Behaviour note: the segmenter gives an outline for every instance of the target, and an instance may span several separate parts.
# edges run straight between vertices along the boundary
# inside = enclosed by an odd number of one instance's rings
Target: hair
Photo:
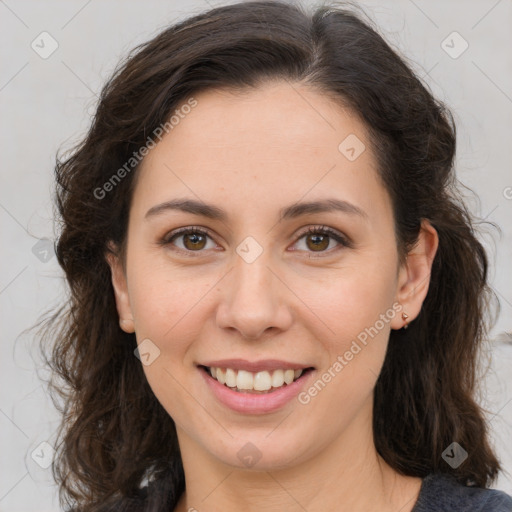
[[[347,107],[364,121],[378,166],[378,173],[392,201],[397,249],[401,263],[418,239],[422,219],[428,219],[439,235],[439,246],[432,265],[429,289],[420,313],[407,330],[392,330],[383,367],[374,390],[373,438],[379,455],[398,473],[422,478],[434,472],[451,473],[462,484],[484,487],[493,482],[501,468],[489,442],[486,421],[475,396],[480,349],[490,327],[491,299],[498,299],[487,283],[488,258],[475,233],[475,221],[457,188],[454,166],[456,131],[453,116],[412,71],[411,65],[379,35],[378,28],[352,5],[320,5],[311,14],[302,7],[281,0],[244,2],[211,9],[166,28],[151,40],[137,47],[120,63],[104,86],[88,133],[66,158],[56,157],[56,200],[61,226],[55,252],[69,284],[67,303],[47,321],[45,336],[55,340],[45,360],[52,370],[51,391],[63,401],[58,406],[62,413],[53,476],[59,483],[60,501],[80,512],[171,509],[185,488],[184,473],[174,422],[157,400],[134,353],[137,338],[120,330],[107,257],[110,242],[121,249],[126,242],[128,217],[138,165],[104,194],[95,193],[149,140],[148,135],[167,122],[180,103],[203,90],[223,88],[243,93],[273,80],[304,84]],[[467,461],[453,469],[442,458],[442,453],[454,440],[469,452]],[[145,477],[158,492],[146,493]]]

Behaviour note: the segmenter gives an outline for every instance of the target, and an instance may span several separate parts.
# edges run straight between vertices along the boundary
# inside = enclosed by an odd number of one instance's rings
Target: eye
[[[351,247],[351,244],[347,238],[331,228],[324,226],[315,226],[307,229],[299,238],[299,242],[303,239],[305,239],[305,250],[314,253],[331,253],[337,250],[336,248],[327,250],[333,240],[343,247],[339,247],[337,248],[347,247]],[[313,257],[317,257],[315,254]]]
[[[162,240],[162,245],[175,245],[179,251],[189,255],[194,252],[200,252],[204,249],[208,249],[213,247],[207,247],[207,238],[211,239],[211,237],[207,231],[199,227],[195,227],[191,227],[183,228],[171,233]],[[173,241],[182,239],[182,246],[176,245]]]
[[[172,232],[161,241],[161,244],[165,246],[172,245],[180,252],[192,257],[194,252],[201,252],[205,249],[211,249],[216,247],[215,242],[212,247],[207,247],[208,239],[213,240],[208,231],[200,227],[194,226],[190,226]],[[298,249],[316,253],[330,253],[336,250],[336,248],[327,250],[333,240],[343,247],[351,247],[351,242],[341,234],[331,228],[324,226],[317,226],[309,228],[299,236],[298,242],[305,238],[305,249]],[[181,239],[181,246],[174,241]]]

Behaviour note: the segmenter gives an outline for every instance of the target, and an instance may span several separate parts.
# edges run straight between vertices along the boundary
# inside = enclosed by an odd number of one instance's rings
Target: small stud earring
[[[408,327],[408,325],[406,321],[408,317],[409,319],[409,315],[407,315],[404,311],[401,316],[405,323],[403,327],[405,329],[409,328]]]

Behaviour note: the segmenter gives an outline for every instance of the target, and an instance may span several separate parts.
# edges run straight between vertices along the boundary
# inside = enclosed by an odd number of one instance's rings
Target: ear
[[[128,333],[132,333],[135,332],[134,322],[129,299],[127,283],[125,272],[117,250],[111,242],[105,257],[111,269],[111,276],[119,319],[119,323],[122,330]]]
[[[403,308],[400,313],[393,318],[390,326],[394,329],[400,329],[415,319],[419,314],[426,296],[429,288],[432,265],[439,243],[438,233],[428,220],[423,219],[420,230],[417,243],[408,254],[405,262],[400,269],[399,273],[396,300],[401,304]],[[402,316],[402,313],[408,315],[405,320]]]

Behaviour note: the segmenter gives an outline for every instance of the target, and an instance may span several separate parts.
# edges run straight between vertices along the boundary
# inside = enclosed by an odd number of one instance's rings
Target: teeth
[[[286,384],[290,384],[293,382],[294,378],[294,370],[290,369],[287,369],[284,373],[284,380]]]
[[[253,388],[258,391],[266,391],[272,388],[272,383],[269,371],[262,371],[254,374],[254,381]]]
[[[254,373],[243,370],[236,370],[229,368],[224,369],[216,367],[212,367],[208,369],[211,376],[223,384],[231,388],[235,388],[239,391],[254,391],[265,392],[274,388],[278,388],[291,383],[302,375],[303,369],[285,369],[278,369],[271,372],[267,371],[262,371]]]
[[[253,389],[253,374],[249,372],[243,370],[239,370],[238,373],[236,382],[238,390],[239,389],[249,390]]]
[[[219,368],[217,368],[216,371],[216,379],[222,384],[226,383],[225,382],[225,373],[223,369]]]
[[[235,371],[229,368],[227,369],[226,370],[226,380],[225,384],[229,387],[236,387],[237,383],[237,376]]]
[[[282,370],[275,370],[272,375],[272,386],[275,387],[279,387],[283,386],[284,382],[284,371]]]

